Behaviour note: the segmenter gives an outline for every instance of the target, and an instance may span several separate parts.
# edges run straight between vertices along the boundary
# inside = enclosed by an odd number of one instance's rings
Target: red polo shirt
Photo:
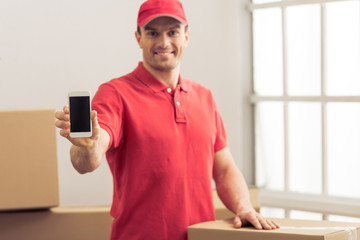
[[[185,240],[187,233],[187,226],[203,221],[214,220],[214,208],[212,198],[212,181],[214,153],[227,146],[227,138],[222,119],[210,90],[194,82],[179,77],[178,86],[174,91],[152,76],[143,66],[141,61],[137,68],[131,73],[122,77],[114,79],[100,86],[92,102],[93,109],[97,111],[100,126],[110,134],[110,147],[106,155],[114,180],[114,190],[111,214],[114,218],[112,229],[111,239],[122,239],[126,240],[139,239],[152,239]]]

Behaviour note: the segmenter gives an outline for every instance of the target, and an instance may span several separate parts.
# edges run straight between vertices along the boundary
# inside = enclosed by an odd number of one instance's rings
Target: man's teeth
[[[158,55],[163,55],[161,56],[169,55],[172,53],[170,52],[157,52]]]

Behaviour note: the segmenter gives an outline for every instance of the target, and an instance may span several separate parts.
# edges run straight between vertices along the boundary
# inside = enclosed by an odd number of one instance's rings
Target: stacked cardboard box
[[[89,240],[109,239],[110,237],[112,219],[109,213],[110,206],[98,207],[60,207],[48,209],[40,211],[24,211],[16,212],[0,213],[0,240],[20,240],[24,239],[29,240],[80,240],[84,239]]]
[[[196,224],[188,227],[188,240],[216,240],[220,239],[233,240],[243,239],[250,240],[360,240],[360,223],[347,223],[323,221],[295,220],[293,219],[273,219],[281,226],[280,229],[274,230],[257,230],[251,227],[247,227],[236,229],[233,227],[233,223],[231,219],[226,220],[220,220]]]
[[[87,239],[91,240],[104,239],[109,239],[112,219],[109,212],[110,207],[92,207],[70,208],[59,207],[59,195],[57,162],[55,120],[54,116],[55,110],[51,109],[31,110],[0,111],[0,153],[0,240],[20,240],[24,239],[31,240],[64,240]]]
[[[32,110],[0,111],[0,117],[1,121],[0,128],[0,193],[0,211],[32,209],[46,208],[58,206],[59,202],[58,179],[57,163],[56,142],[54,123],[54,110],[46,109],[44,110]]]

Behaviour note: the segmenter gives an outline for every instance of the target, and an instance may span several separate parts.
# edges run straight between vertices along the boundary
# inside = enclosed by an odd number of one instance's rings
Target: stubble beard
[[[147,63],[147,65],[156,71],[167,72],[171,71],[175,69],[179,66],[181,59],[176,58],[177,56],[175,53],[174,54],[174,55],[170,57],[175,59],[158,59],[157,56],[154,55],[150,57],[145,55],[143,56]]]
[[[166,64],[160,63],[156,63],[156,62],[152,64],[149,65],[155,70],[159,71],[168,72],[176,68],[179,64],[179,63],[177,60],[176,62],[174,61],[175,62],[165,63]]]

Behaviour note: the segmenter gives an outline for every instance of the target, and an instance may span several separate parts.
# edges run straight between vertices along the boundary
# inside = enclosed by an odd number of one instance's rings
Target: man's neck
[[[143,61],[143,65],[147,71],[148,71],[157,79],[163,83],[167,86],[173,89],[175,89],[178,83],[180,71],[180,65],[173,69],[169,71],[162,71],[156,70],[152,68],[145,63]]]

